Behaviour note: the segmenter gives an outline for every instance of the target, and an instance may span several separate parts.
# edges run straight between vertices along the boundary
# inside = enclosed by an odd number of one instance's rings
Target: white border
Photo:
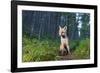
[[[70,65],[85,64],[93,64],[94,62],[94,10],[90,9],[81,9],[69,8],[65,8],[51,7],[44,7],[40,6],[42,7],[38,6],[27,6],[19,5],[17,10],[18,10],[17,14],[18,12],[18,19],[17,20],[18,24],[17,28],[18,36],[17,37],[18,41],[17,39],[18,44],[17,42],[18,46],[17,45],[18,49],[17,47],[18,50],[17,55],[18,59],[17,60],[18,68],[33,67],[39,67],[43,66],[41,67],[46,66],[53,66],[66,65]],[[22,63],[22,10],[33,10],[37,11],[35,10],[40,11],[47,11],[62,12],[79,12],[83,13],[81,12],[86,13],[90,13],[90,26],[91,24],[90,29],[90,42],[91,40],[90,45],[91,45],[90,48],[90,59],[84,60],[74,60],[60,61],[50,61],[46,62],[48,61],[44,62],[32,62]]]

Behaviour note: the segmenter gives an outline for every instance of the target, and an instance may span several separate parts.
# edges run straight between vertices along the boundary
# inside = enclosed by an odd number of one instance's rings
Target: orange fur
[[[64,50],[63,51],[67,50],[70,55],[70,50],[68,40],[67,33],[66,35],[67,31],[67,26],[63,27],[63,28],[59,26],[59,34],[61,38],[60,50]]]

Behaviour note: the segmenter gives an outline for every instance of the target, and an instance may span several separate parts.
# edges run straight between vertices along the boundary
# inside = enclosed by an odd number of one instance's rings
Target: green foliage
[[[35,38],[31,38],[31,39],[25,36],[23,38],[23,59],[22,57],[23,62],[39,61],[44,61],[57,60],[57,57],[56,57],[58,53],[59,47],[59,43],[56,41],[47,39],[45,40],[39,40]]]
[[[58,56],[58,55],[60,43],[60,41],[55,39],[56,40],[52,39],[46,37],[45,39],[41,39],[39,40],[36,38],[35,37],[29,38],[29,36],[24,35],[23,37],[23,41],[22,45],[23,43],[22,55],[23,53],[22,57],[22,61],[25,62],[31,62],[35,61],[33,62],[40,61],[51,61],[60,60],[60,58],[56,56]],[[73,58],[74,59],[86,59],[90,57],[90,41],[89,39],[86,39],[82,40],[74,40],[72,41],[71,39],[70,44],[71,51]]]
[[[72,52],[75,51],[76,47],[79,46],[79,40],[71,40],[70,42],[69,40],[69,45]]]
[[[79,43],[79,46],[77,46],[75,51],[73,53],[76,59],[86,59],[90,58],[90,40],[88,39],[83,39],[85,40],[81,40]]]

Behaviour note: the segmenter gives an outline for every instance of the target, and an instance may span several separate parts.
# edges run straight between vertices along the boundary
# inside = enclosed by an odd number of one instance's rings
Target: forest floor
[[[75,56],[72,54],[68,54],[70,55],[60,56],[56,56],[60,59],[58,60],[71,60],[75,59]]]

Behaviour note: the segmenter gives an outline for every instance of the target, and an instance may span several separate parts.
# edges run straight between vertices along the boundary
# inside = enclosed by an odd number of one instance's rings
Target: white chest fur
[[[66,36],[65,38],[61,37],[61,44],[68,44],[68,38]]]

